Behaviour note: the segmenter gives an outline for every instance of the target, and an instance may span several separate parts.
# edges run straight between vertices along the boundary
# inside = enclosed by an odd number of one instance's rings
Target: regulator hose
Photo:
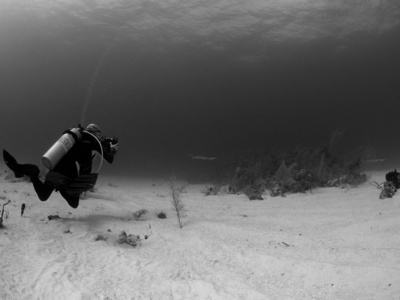
[[[91,133],[87,131],[83,131],[86,133],[92,136],[98,143],[100,147],[101,155],[101,159],[100,164],[98,168],[95,173],[99,173],[100,170],[102,166],[104,158],[103,157],[103,148],[101,143],[98,138]]]

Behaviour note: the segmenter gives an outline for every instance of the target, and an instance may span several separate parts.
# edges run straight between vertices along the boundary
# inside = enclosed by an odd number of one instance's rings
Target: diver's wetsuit
[[[74,146],[70,150],[51,171],[49,171],[44,182],[39,179],[39,170],[37,166],[30,164],[16,164],[16,163],[15,159],[11,157],[10,161],[14,160],[15,163],[6,163],[17,176],[18,173],[29,176],[38,196],[41,201],[46,201],[55,189],[59,191],[61,195],[65,198],[69,205],[74,208],[78,207],[81,190],[68,190],[68,181],[82,175],[86,175],[91,173],[93,156],[92,151],[95,151],[101,154],[103,149],[103,158],[110,164],[113,162],[115,153],[110,147],[105,140],[101,141],[102,149],[100,149],[100,146],[97,140],[92,137],[90,133],[82,132],[82,139],[76,142]],[[97,174],[95,174],[97,179]]]

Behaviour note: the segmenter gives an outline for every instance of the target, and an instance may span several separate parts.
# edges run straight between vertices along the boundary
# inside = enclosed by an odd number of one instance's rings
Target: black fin
[[[25,176],[24,175],[21,168],[21,165],[18,164],[16,160],[10,153],[3,149],[3,158],[5,163],[14,173],[16,178],[20,178]]]

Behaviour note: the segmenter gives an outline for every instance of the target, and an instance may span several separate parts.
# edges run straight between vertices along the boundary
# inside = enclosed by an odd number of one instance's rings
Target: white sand
[[[83,200],[77,210],[72,209],[58,193],[54,193],[47,202],[39,201],[30,183],[5,181],[5,174],[1,173],[0,205],[9,199],[13,202],[4,208],[10,215],[3,221],[6,228],[0,230],[0,299],[253,299],[400,299],[400,194],[391,199],[379,200],[379,190],[369,184],[349,190],[336,188],[319,189],[307,194],[290,195],[284,198],[266,196],[264,201],[249,201],[244,195],[204,196],[201,192],[203,185],[188,185],[183,196],[188,212],[183,229],[179,229],[176,218],[171,210],[168,183],[100,177],[98,192]],[[129,234],[152,235],[137,248],[117,243],[118,236],[123,229]],[[146,208],[149,212],[137,221],[133,220],[131,212]],[[168,219],[160,219],[155,215],[162,210],[167,213]],[[374,174],[376,181],[384,181],[384,172]],[[23,218],[19,213],[23,202],[27,206]],[[62,219],[48,221],[48,215],[59,215]],[[107,241],[94,241],[99,234],[107,237]]]

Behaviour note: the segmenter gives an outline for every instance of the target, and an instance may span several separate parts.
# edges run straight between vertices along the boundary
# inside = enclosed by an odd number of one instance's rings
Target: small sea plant
[[[184,204],[182,200],[182,189],[177,186],[174,181],[174,178],[171,178],[169,186],[170,188],[170,192],[172,208],[171,208],[176,214],[179,226],[181,228],[183,227],[183,223],[182,220],[186,215],[186,209]]]
[[[4,207],[12,201],[8,200],[8,202],[7,202],[4,204],[3,204],[1,213],[0,218],[0,228],[4,228],[3,222],[4,208]],[[7,214],[6,215],[7,217]]]
[[[136,211],[133,214],[133,216],[134,220],[138,220],[141,216],[149,212],[145,209],[141,209]]]

